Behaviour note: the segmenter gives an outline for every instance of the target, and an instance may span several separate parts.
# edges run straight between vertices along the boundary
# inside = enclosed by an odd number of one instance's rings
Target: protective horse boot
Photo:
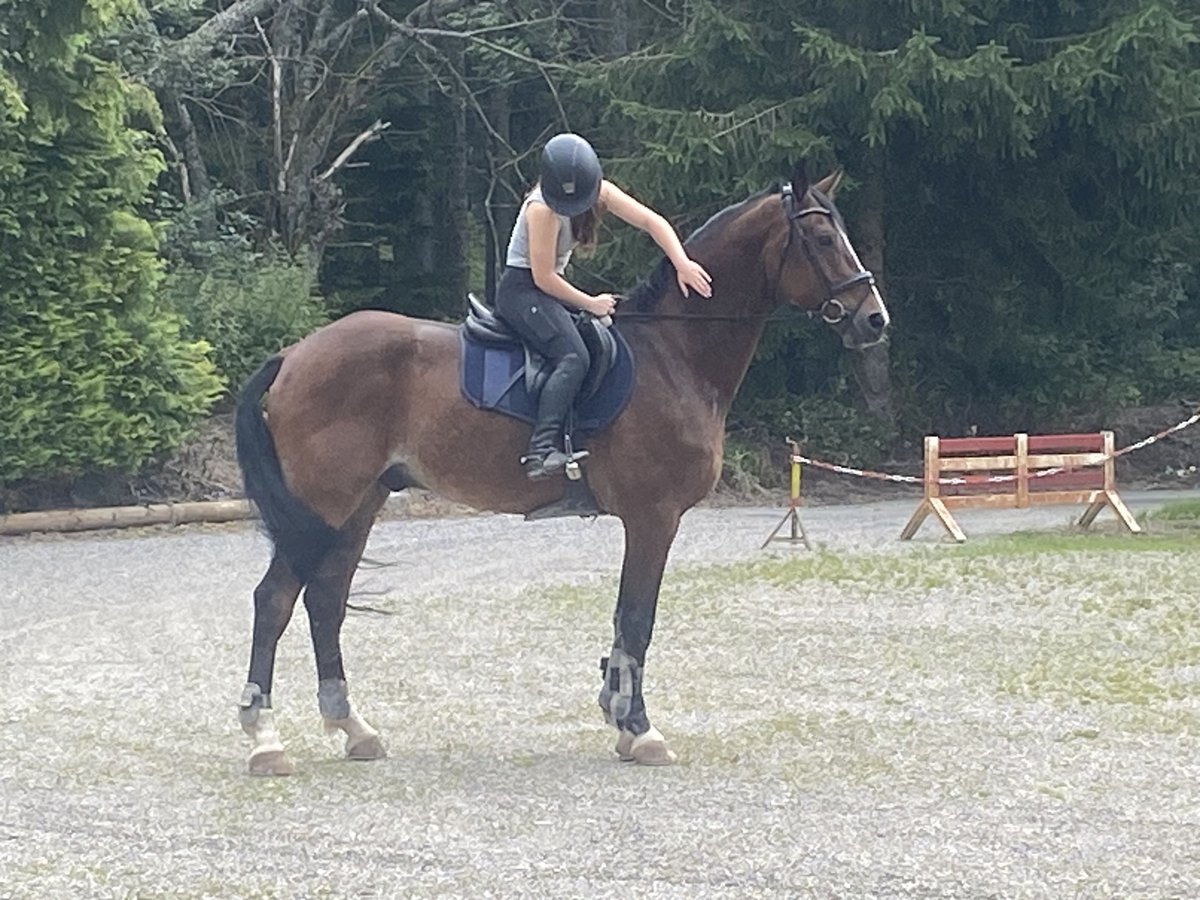
[[[538,413],[526,454],[520,459],[527,477],[533,481],[549,478],[562,473],[568,463],[586,456],[586,451],[569,455],[559,448],[564,424],[574,399],[574,391],[570,380],[556,377],[559,373],[555,372],[543,386],[539,400]]]

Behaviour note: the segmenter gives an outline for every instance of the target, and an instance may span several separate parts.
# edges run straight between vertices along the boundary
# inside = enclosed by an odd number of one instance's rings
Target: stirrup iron
[[[564,472],[571,480],[577,480],[582,475],[578,461],[588,456],[588,451],[580,451],[570,454],[555,449],[541,456],[531,454],[522,457],[520,461],[528,478],[532,480],[540,480],[552,477]]]

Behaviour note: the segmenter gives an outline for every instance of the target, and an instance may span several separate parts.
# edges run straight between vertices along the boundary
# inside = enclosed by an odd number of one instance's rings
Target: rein
[[[615,322],[627,320],[684,320],[733,322],[759,320],[766,322],[781,320],[794,317],[795,312],[787,308],[777,308],[765,313],[721,314],[689,313],[665,313],[638,311],[621,312],[619,308],[613,317]],[[811,317],[812,311],[806,311]]]

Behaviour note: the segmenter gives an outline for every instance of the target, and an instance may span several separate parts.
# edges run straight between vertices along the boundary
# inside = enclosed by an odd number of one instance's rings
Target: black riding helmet
[[[573,133],[563,133],[551,138],[545,146],[541,158],[541,186],[543,199],[554,212],[567,216],[576,216],[590,209],[595,203],[599,195],[603,173],[596,153],[585,139]]]

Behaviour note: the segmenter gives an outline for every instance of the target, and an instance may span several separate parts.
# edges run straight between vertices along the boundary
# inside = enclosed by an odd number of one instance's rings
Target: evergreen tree
[[[1086,5],[1067,0],[812,0],[800,4],[778,0],[699,1],[685,20],[668,21],[673,6],[663,6],[648,48],[591,71],[579,85],[604,111],[605,135],[627,135],[627,168],[634,185],[669,208],[700,212],[770,182],[797,156],[848,167],[849,180],[839,198],[856,238],[868,244],[896,317],[894,355],[909,424],[916,429],[1022,426],[1075,411],[1138,401],[1165,387],[1154,370],[1192,373],[1175,391],[1200,390],[1195,341],[1180,339],[1180,323],[1194,322],[1197,298],[1182,289],[1199,247],[1200,74],[1195,3],[1182,0],[1114,0]],[[763,362],[751,373],[751,394],[781,396],[834,388],[846,381],[823,343],[784,329],[766,337]]]
[[[163,164],[143,126],[151,126],[158,111],[151,97],[124,80],[116,66],[91,52],[97,38],[132,6],[124,0],[5,0],[0,3],[0,329],[5,353],[0,358],[0,485],[31,477],[69,476],[85,469],[133,469],[152,455],[175,445],[210,404],[219,386],[203,345],[180,340],[178,319],[159,305],[156,293],[161,277],[155,233],[139,210]]]

